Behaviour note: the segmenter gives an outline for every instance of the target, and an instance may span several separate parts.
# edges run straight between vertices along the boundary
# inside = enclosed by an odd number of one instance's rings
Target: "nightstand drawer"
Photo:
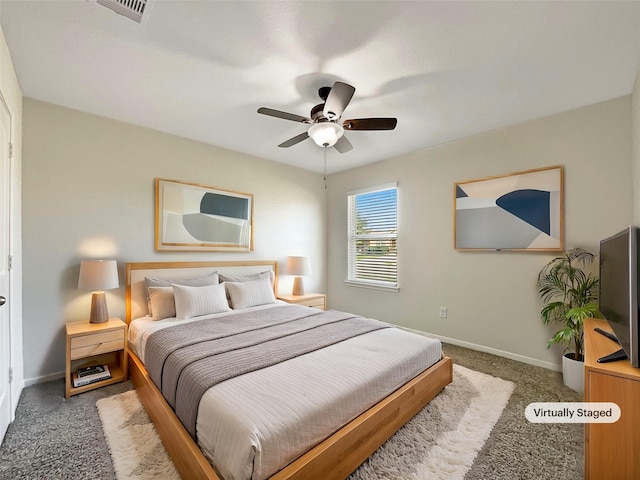
[[[325,309],[325,300],[323,297],[319,297],[321,298],[317,298],[308,300],[306,300],[296,303],[299,305],[307,306],[315,308],[324,309]]]
[[[279,295],[277,298],[282,301],[292,304],[325,310],[326,308],[326,295],[322,294],[314,293],[307,293],[309,294],[297,295]]]
[[[123,349],[125,341],[123,329],[114,331],[81,336],[71,338],[71,349],[70,356],[72,360],[89,356],[97,355]]]

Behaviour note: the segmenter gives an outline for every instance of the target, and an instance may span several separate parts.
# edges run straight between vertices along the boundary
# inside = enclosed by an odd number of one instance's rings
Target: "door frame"
[[[6,168],[7,178],[3,180],[7,189],[6,196],[6,209],[7,219],[6,244],[7,258],[0,258],[0,262],[5,262],[7,273],[7,290],[5,294],[6,298],[7,318],[8,346],[7,398],[9,409],[9,423],[13,422],[15,418],[15,412],[21,388],[18,390],[17,397],[14,383],[15,379],[13,372],[14,363],[13,360],[14,349],[13,322],[13,287],[12,289],[13,277],[12,263],[13,253],[13,208],[14,204],[13,199],[13,178],[14,172],[13,164],[14,154],[13,150],[14,146],[13,138],[14,134],[12,112],[0,88],[0,108],[4,109],[8,116],[8,127],[7,166]],[[3,441],[5,431],[0,434],[0,443]],[[3,144],[0,148],[6,148]]]

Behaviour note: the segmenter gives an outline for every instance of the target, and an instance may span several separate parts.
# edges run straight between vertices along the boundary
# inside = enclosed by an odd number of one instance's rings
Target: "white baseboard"
[[[26,387],[37,384],[46,382],[65,378],[66,372],[58,372],[43,376],[24,380],[24,386]]]
[[[500,350],[451,338],[433,334],[397,325],[393,325],[399,328],[414,333],[432,338],[435,338],[443,342],[458,346],[499,356],[524,363],[548,369],[554,371],[562,372],[562,365],[544,361],[514,353]]]

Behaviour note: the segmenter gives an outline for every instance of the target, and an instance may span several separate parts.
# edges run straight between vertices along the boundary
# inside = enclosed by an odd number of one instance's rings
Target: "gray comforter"
[[[196,420],[201,397],[212,386],[231,378],[279,363],[362,334],[389,327],[381,322],[335,311],[323,311],[295,305],[285,305],[269,309],[203,320],[160,330],[150,335],[146,345],[145,361],[148,372],[189,433],[196,438]]]

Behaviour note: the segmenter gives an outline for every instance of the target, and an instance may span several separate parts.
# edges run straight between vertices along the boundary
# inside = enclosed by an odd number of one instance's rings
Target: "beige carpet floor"
[[[455,363],[511,381],[516,387],[503,414],[496,424],[489,438],[477,456],[473,466],[467,474],[465,480],[511,479],[526,480],[582,480],[584,476],[584,441],[582,424],[530,424],[524,416],[525,407],[531,402],[570,402],[583,401],[581,396],[563,384],[561,373],[533,366],[505,358],[452,345],[444,344],[444,351]]]

